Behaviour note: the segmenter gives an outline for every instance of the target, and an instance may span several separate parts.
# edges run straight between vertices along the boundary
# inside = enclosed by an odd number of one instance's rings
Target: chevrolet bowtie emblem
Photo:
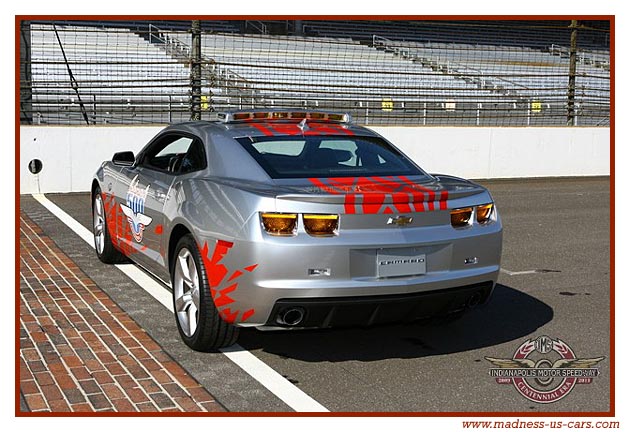
[[[413,217],[405,216],[398,216],[394,217],[390,217],[387,222],[388,225],[390,225],[405,226],[409,224],[413,221]]]

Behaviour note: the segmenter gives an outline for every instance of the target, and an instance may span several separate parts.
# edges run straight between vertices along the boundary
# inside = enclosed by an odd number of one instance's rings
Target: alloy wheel
[[[95,246],[98,253],[100,255],[104,252],[105,238],[105,223],[104,208],[102,199],[100,195],[96,195],[94,202],[93,217],[93,221]]]
[[[180,327],[186,336],[190,337],[195,333],[198,324],[200,304],[199,289],[199,277],[197,267],[194,259],[190,251],[184,247],[180,251],[176,259],[173,292],[175,300],[175,310]]]

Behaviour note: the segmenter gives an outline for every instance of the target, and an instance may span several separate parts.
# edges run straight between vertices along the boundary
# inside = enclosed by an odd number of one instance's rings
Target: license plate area
[[[377,250],[376,259],[377,277],[395,277],[421,275],[426,274],[426,254],[422,253],[418,250],[413,248],[398,248],[394,249],[383,249]]]

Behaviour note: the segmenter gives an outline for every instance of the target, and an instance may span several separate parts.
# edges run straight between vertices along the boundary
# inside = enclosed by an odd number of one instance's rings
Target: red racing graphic
[[[221,240],[218,240],[210,257],[208,243],[204,243],[201,252],[210,287],[210,293],[219,314],[226,322],[231,324],[237,321],[241,322],[245,322],[255,313],[255,309],[249,309],[241,313],[241,310],[233,310],[228,306],[236,301],[229,295],[238,289],[238,282],[235,281],[246,272],[253,272],[259,264],[254,264],[232,272],[228,278],[230,270],[221,262],[233,246],[233,243]]]
[[[448,192],[446,190],[436,191],[413,182],[404,176],[386,176],[376,177],[346,177],[321,179],[313,178],[308,179],[311,183],[326,192],[332,194],[345,194],[344,208],[346,214],[386,214],[443,210],[447,209]]]
[[[307,124],[307,128],[302,129],[299,122],[282,123],[266,122],[254,122],[250,120],[248,122],[253,127],[260,131],[264,136],[285,135],[293,136],[292,135],[316,136],[325,135],[355,135],[352,131],[337,124],[331,123],[318,123],[314,121],[309,121]]]

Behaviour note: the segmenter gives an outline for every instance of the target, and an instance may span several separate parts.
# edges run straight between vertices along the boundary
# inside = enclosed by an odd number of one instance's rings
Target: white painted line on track
[[[519,271],[512,271],[502,268],[501,267],[500,271],[510,276],[520,275],[533,274],[557,273],[561,272],[560,270],[542,269],[538,269]]]
[[[505,269],[501,268],[500,271],[510,276],[518,275],[531,274],[535,274],[539,272],[535,270],[516,271],[512,271]]]
[[[298,412],[330,412],[325,407],[291,383],[285,378],[265,363],[236,343],[235,345],[220,350],[229,359],[294,410]],[[132,264],[119,264],[115,266],[169,310],[173,313],[172,297],[169,291],[162,285],[136,266]],[[34,198],[86,242],[94,248],[93,234],[82,225],[42,194],[32,194]]]
[[[230,347],[221,349],[221,352],[237,365],[270,391],[298,412],[329,412],[327,409],[291,383],[262,361],[248,351],[236,344]]]

